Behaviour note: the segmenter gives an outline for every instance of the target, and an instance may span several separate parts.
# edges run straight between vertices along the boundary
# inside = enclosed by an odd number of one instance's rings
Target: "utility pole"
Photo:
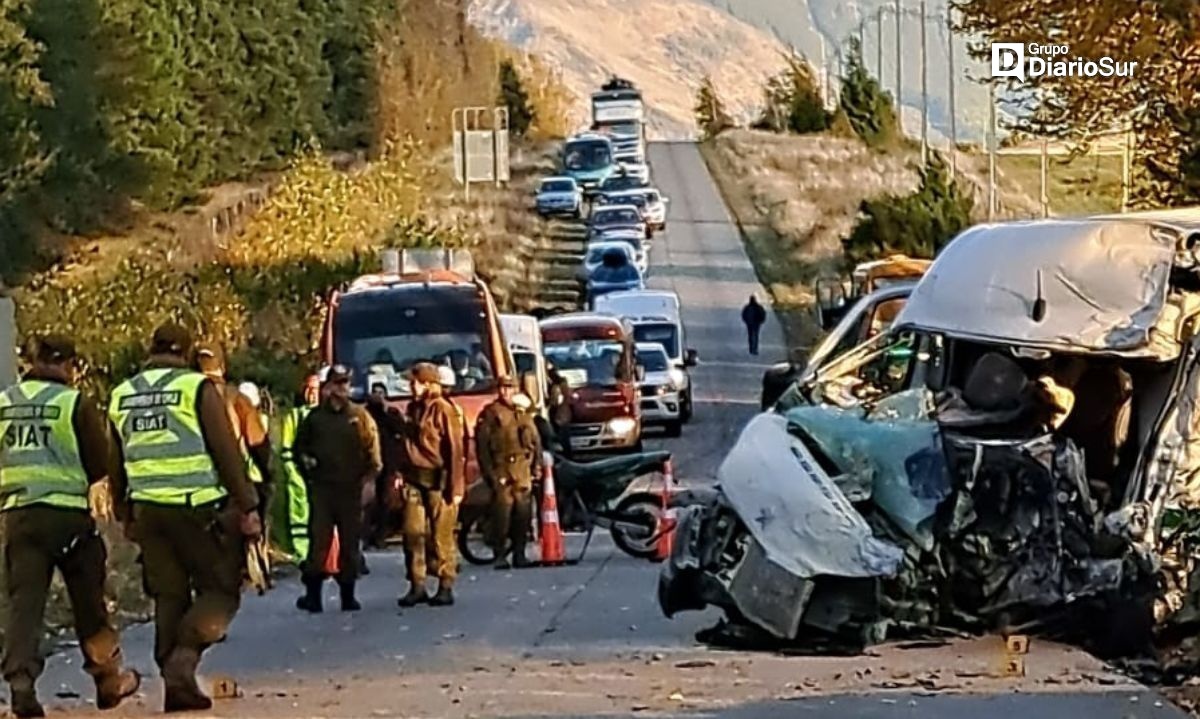
[[[1128,211],[1131,197],[1131,176],[1133,149],[1134,132],[1132,122],[1128,122],[1124,138],[1123,155],[1122,182],[1122,195],[1121,212],[1124,213]]]
[[[818,33],[820,44],[820,54],[823,77],[823,90],[822,95],[823,105],[827,111],[830,107],[831,88],[830,79],[830,64],[827,59],[826,44],[824,36]]]
[[[865,56],[866,58],[866,26],[867,19],[865,16],[858,25],[859,49],[860,55],[865,67],[866,64]]]
[[[1042,215],[1044,219],[1050,216],[1048,191],[1047,187],[1048,181],[1048,161],[1049,157],[1048,144],[1048,140],[1043,138],[1041,145],[1040,160],[1040,201],[1042,208]]]
[[[921,50],[922,119],[921,136],[921,156],[922,166],[927,165],[929,153],[928,146],[929,105],[928,86],[928,64],[926,6],[926,0],[920,0],[919,11]]]
[[[957,169],[957,144],[958,140],[957,125],[956,80],[955,63],[954,30],[951,8],[947,7],[947,13],[946,17],[948,41],[949,100],[951,145],[951,177],[955,178]]]
[[[996,159],[997,147],[996,124],[996,95],[994,83],[989,83],[989,99],[988,106],[989,110],[988,131],[989,165],[988,194],[988,222],[994,221],[996,209]]]
[[[895,69],[896,77],[896,97],[895,95],[897,118],[901,135],[904,135],[902,104],[902,84],[903,80],[902,65],[902,13],[901,0],[894,0],[896,19],[896,65]]]
[[[883,13],[887,6],[882,6],[877,9],[875,14],[877,37],[877,64],[877,69],[876,76],[882,88],[883,80],[883,70],[882,66],[883,58],[883,50],[884,42],[882,33],[883,29],[882,25]]]

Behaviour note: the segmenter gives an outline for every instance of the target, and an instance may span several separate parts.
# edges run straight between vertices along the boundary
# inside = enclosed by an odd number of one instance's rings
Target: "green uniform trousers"
[[[408,580],[420,588],[427,578],[427,560],[428,542],[432,539],[435,570],[441,587],[452,588],[457,574],[457,548],[455,542],[457,512],[452,503],[446,501],[441,484],[441,471],[416,471],[407,477],[403,490],[404,507],[403,512],[403,530]]]
[[[134,535],[142,551],[145,590],[155,603],[155,659],[161,669],[175,648],[195,650],[200,653],[223,638],[239,607],[245,554],[244,541],[236,527],[225,527],[216,504],[199,507],[169,506],[136,502],[134,509]]]
[[[309,553],[303,567],[303,574],[306,580],[320,580],[326,578],[325,569],[326,559],[332,544],[334,529],[337,529],[339,545],[338,581],[343,583],[357,581],[361,568],[360,556],[363,526],[362,491],[357,483],[313,484],[308,487],[310,527]]]
[[[533,515],[532,486],[527,483],[510,481],[503,484],[492,482],[493,496],[491,507],[493,537],[492,544],[498,558],[511,550],[520,555],[526,546]]]
[[[110,622],[104,596],[107,551],[90,515],[86,510],[57,508],[46,505],[35,505],[3,513],[3,549],[9,610],[6,625],[3,675],[10,684],[32,686],[45,666],[38,647],[44,632],[44,612],[54,569],[61,571],[73,611],[75,630],[85,661],[84,670],[98,678],[116,672],[120,664],[119,637]]]

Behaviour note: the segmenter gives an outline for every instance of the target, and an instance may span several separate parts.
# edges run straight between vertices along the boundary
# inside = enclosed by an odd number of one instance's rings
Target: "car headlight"
[[[621,417],[612,419],[608,423],[609,428],[615,435],[624,436],[630,434],[636,429],[636,421],[631,418]]]
[[[671,369],[669,374],[671,381],[675,387],[681,389],[685,386],[687,379],[685,372],[681,369],[676,367]]]

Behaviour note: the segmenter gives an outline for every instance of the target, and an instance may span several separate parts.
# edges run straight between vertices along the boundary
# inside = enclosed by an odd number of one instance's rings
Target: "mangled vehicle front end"
[[[1195,621],[1195,543],[1200,536],[1198,368],[1200,285],[1191,251],[1200,235],[1200,215],[1168,214],[996,225],[974,228],[952,241],[917,287],[891,331],[834,360],[805,387],[788,391],[809,400],[753,419],[719,470],[719,499],[681,514],[675,550],[660,579],[659,598],[665,614],[717,604],[727,612],[719,636],[790,644],[829,640],[860,647],[889,638],[950,632],[1048,632],[1110,654],[1143,649],[1155,625]]]

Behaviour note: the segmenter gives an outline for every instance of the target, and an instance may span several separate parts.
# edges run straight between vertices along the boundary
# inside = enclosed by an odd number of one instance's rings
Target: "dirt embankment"
[[[702,153],[743,233],[750,257],[784,324],[789,345],[794,348],[810,347],[820,333],[811,310],[813,280],[822,273],[836,271],[842,266],[841,241],[856,225],[860,204],[866,199],[915,191],[919,182],[919,150],[911,147],[887,151],[874,151],[858,140],[827,135],[784,135],[740,129],[726,132],[700,145]],[[959,154],[959,175],[973,188],[979,220],[986,218],[987,159]],[[1031,217],[1038,212],[1037,206],[1024,192],[1006,183],[1001,186],[1001,217]]]

